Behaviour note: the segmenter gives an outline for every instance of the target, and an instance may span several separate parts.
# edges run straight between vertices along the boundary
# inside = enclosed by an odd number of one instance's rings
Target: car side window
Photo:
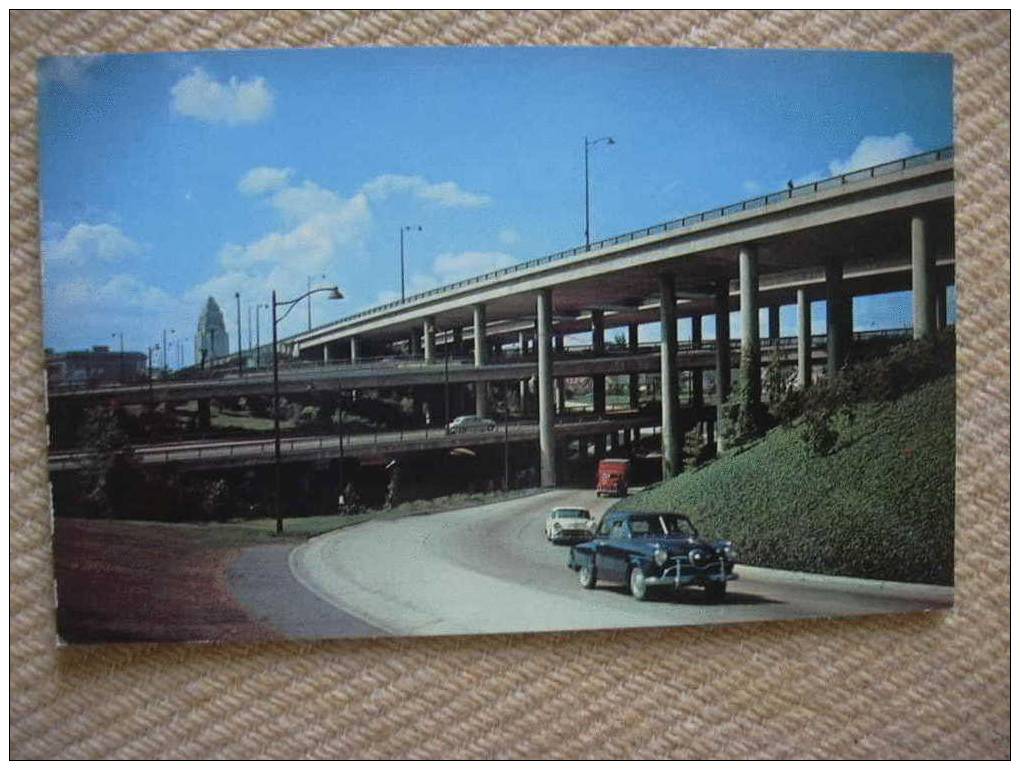
[[[597,535],[601,537],[606,537],[610,535],[610,529],[613,524],[609,519],[603,519],[598,530]]]
[[[612,539],[626,538],[627,535],[626,530],[626,526],[624,522],[618,520],[613,523],[610,529],[609,537]]]

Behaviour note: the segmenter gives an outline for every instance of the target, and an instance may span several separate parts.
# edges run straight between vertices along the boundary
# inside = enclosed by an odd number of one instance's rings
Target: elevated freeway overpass
[[[397,456],[418,452],[446,450],[457,447],[479,447],[510,443],[535,441],[539,434],[537,422],[516,421],[506,425],[500,424],[491,432],[483,431],[453,435],[447,435],[444,426],[410,430],[345,434],[342,446],[338,435],[294,436],[284,439],[281,444],[281,462],[308,462],[334,460],[340,457]],[[251,466],[272,463],[275,457],[273,440],[263,437],[241,440],[200,441],[141,446],[132,451],[136,462],[144,466],[172,465],[189,470],[209,470]],[[660,422],[657,414],[623,413],[592,419],[559,420],[553,429],[559,438],[575,438],[618,431],[622,428],[633,430],[657,428]],[[74,471],[85,466],[91,457],[87,450],[51,453],[49,468],[53,472]],[[687,409],[691,425],[715,411],[703,407]]]
[[[521,333],[533,327],[537,362],[542,485],[556,485],[555,437],[553,431],[555,347],[566,333],[590,330],[595,353],[605,352],[605,327],[627,325],[630,344],[636,344],[639,323],[660,321],[664,477],[677,473],[682,455],[677,386],[676,321],[690,315],[694,342],[701,343],[701,316],[714,314],[716,326],[715,373],[723,398],[729,395],[731,366],[729,318],[735,299],[741,313],[740,376],[747,405],[761,402],[761,349],[758,314],[763,306],[769,310],[769,337],[779,337],[779,305],[796,302],[798,310],[798,381],[811,382],[811,300],[826,300],[826,370],[832,374],[844,363],[852,336],[852,298],[857,295],[908,289],[913,293],[913,331],[916,338],[929,338],[945,320],[946,286],[951,283],[955,261],[953,149],[947,148],[814,182],[571,249],[360,312],[291,338],[292,354],[330,361],[342,355],[352,363],[403,340],[428,363],[438,359],[437,344],[463,344],[465,327],[470,329],[475,366],[488,365],[495,344],[502,344],[517,325],[521,353],[529,348]],[[477,413],[484,414],[488,405],[485,379],[478,379],[475,392]],[[500,334],[490,340],[490,328]]]
[[[639,373],[660,373],[664,477],[679,469],[685,415],[678,402],[678,372],[691,371],[699,396],[705,370],[713,371],[721,399],[730,395],[732,367],[738,364],[747,404],[760,402],[762,359],[774,342],[786,360],[796,360],[799,383],[810,383],[813,364],[822,361],[830,374],[844,363],[853,338],[852,298],[907,289],[913,292],[913,337],[928,338],[946,321],[946,287],[953,282],[955,262],[953,149],[947,148],[751,199],[568,250],[369,309],[286,339],[281,346],[302,365],[281,372],[281,393],[453,383],[472,384],[476,413],[488,414],[490,382],[537,379],[542,485],[556,485],[555,431],[556,385],[566,376],[592,376],[594,414],[605,412],[605,375],[630,374],[632,388]],[[148,386],[86,389],[50,388],[50,403],[114,399],[126,403],[148,403],[271,392],[269,372],[251,372]],[[791,342],[779,339],[779,306],[796,304],[799,336]],[[811,336],[811,301],[826,301],[826,335],[823,341]],[[659,322],[662,343],[650,349],[638,343],[638,325]],[[564,347],[565,335],[591,333],[590,354],[576,355]],[[606,345],[605,330],[627,327],[627,349],[618,352]],[[677,344],[677,321],[690,317],[692,338],[686,349]],[[702,340],[702,317],[714,316],[717,339]],[[740,340],[730,339],[730,312],[740,311]],[[769,311],[766,340],[759,334],[759,310]],[[407,361],[387,362],[396,351],[406,353]]]

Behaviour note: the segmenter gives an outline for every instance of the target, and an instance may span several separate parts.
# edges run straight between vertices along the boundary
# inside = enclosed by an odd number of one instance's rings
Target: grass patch
[[[237,519],[219,523],[164,523],[153,521],[123,520],[131,525],[180,529],[179,533],[186,537],[200,538],[208,547],[228,547],[293,540],[305,540],[324,533],[370,521],[396,520],[406,516],[432,514],[520,498],[542,492],[539,487],[503,492],[465,493],[403,503],[390,509],[373,510],[351,515],[325,515],[284,518],[284,533],[282,537],[275,534],[276,523],[274,518]]]
[[[732,539],[746,564],[829,574],[912,582],[952,584],[953,566],[955,433],[955,374],[936,379],[893,401],[856,404],[852,421],[837,420],[840,444],[827,456],[814,455],[801,438],[800,423],[789,428],[777,428],[749,446],[729,452],[705,466],[622,501],[620,508],[686,512],[705,535]]]

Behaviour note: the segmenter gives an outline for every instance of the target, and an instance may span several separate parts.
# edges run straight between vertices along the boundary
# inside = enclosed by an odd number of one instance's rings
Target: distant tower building
[[[195,339],[195,358],[197,363],[202,363],[207,360],[211,360],[229,355],[229,340],[221,310],[214,298],[210,296],[199,318]]]

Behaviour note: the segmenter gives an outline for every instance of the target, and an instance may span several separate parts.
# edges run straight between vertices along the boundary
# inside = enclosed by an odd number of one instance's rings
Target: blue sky
[[[583,138],[611,135],[617,144],[595,146],[591,157],[593,238],[614,234],[807,180],[952,144],[952,64],[948,55],[673,49],[459,48],[435,49],[340,49],[115,55],[40,61],[40,137],[46,346],[60,350],[115,343],[111,333],[125,332],[125,348],[145,350],[171,328],[187,339],[186,358],[204,299],[212,294],[221,304],[235,348],[235,292],[241,293],[243,340],[247,342],[247,305],[302,293],[310,276],[341,285],[346,301],[315,300],[312,318],[317,325],[392,298],[399,292],[399,230],[402,225],[422,225],[405,244],[409,292],[583,243]],[[909,317],[909,297],[857,301],[857,327],[894,326]],[[307,326],[304,307],[281,323],[284,335]],[[784,330],[792,327],[792,310],[783,312]]]

